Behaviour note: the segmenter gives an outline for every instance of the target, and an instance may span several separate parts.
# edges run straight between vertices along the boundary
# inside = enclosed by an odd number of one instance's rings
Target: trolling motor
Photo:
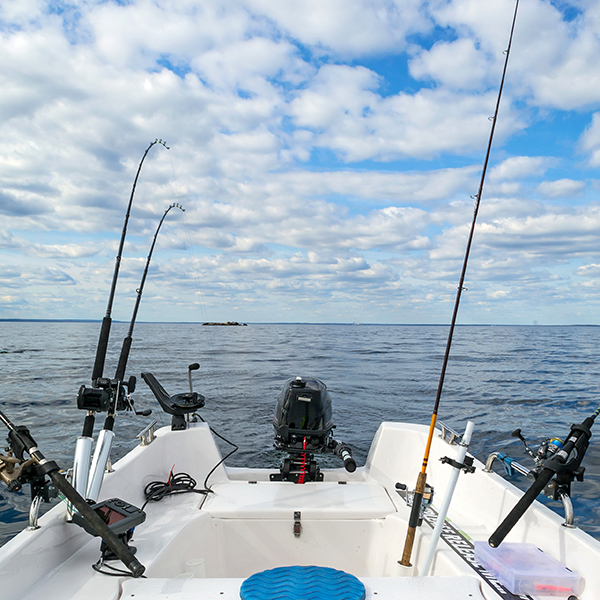
[[[349,446],[333,439],[332,405],[330,396],[324,383],[317,379],[297,377],[287,381],[278,397],[273,423],[275,430],[274,445],[276,449],[287,452],[291,455],[285,459],[279,473],[270,474],[271,481],[290,481],[301,484],[307,481],[323,481],[323,475],[314,459],[314,454],[332,452],[342,460],[347,471],[352,473],[357,469]]]
[[[600,405],[594,413],[580,424],[573,424],[565,444],[559,447],[558,438],[552,438],[556,441],[552,445],[549,440],[542,452],[538,451],[536,468],[530,471],[534,477],[534,482],[488,540],[491,547],[498,547],[540,493],[554,485],[557,494],[562,493],[570,496],[570,485],[574,480],[583,481],[585,468],[580,465],[589,446],[589,441],[592,435],[591,428],[600,412]],[[520,430],[514,431],[515,437],[520,437]],[[551,446],[557,447],[554,451],[549,450]],[[543,454],[550,452],[545,459]]]

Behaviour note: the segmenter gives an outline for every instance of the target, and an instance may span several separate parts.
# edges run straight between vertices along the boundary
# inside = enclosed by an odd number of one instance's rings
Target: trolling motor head
[[[273,423],[275,434],[274,444],[276,449],[288,452],[290,456],[285,459],[279,473],[271,474],[270,478],[274,481],[286,480],[301,483],[308,481],[323,481],[323,476],[314,458],[314,453],[332,452],[344,461],[344,465],[347,471],[352,472],[357,468],[349,447],[345,444],[334,440],[332,436],[333,425],[331,398],[324,383],[316,378],[297,377],[287,381],[278,397]]]

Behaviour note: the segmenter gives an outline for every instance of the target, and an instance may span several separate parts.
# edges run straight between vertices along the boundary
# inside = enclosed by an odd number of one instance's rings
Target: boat
[[[276,401],[273,420],[275,447],[285,455],[282,464],[273,468],[229,467],[214,438],[223,438],[199,414],[207,399],[193,390],[192,375],[199,363],[188,365],[189,390],[169,394],[151,370],[140,375],[172,423],[155,431],[155,421],[139,432],[139,445],[111,465],[114,417],[117,411],[136,411],[131,398],[138,379],[125,375],[137,310],[160,225],[173,205],[166,210],[155,234],[114,379],[104,375],[113,299],[135,185],[146,154],[158,140],[149,146],[139,166],[128,207],[106,313],[102,323],[90,387],[81,385],[76,404],[85,414],[82,436],[77,437],[73,469],[67,474],[38,447],[33,432],[0,411],[0,419],[8,430],[8,448],[0,457],[0,477],[12,492],[29,485],[32,497],[29,526],[0,549],[0,599],[5,600],[239,600],[477,600],[559,598],[574,600],[597,600],[600,596],[600,542],[573,525],[571,482],[584,476],[583,462],[600,408],[566,432],[564,439],[547,439],[534,452],[517,429],[534,464],[531,469],[500,453],[492,451],[485,465],[467,452],[474,425],[470,421],[462,435],[436,423],[441,384],[430,426],[384,421],[375,434],[365,464],[358,467],[347,444],[333,438],[332,401],[326,383],[305,374],[289,374]],[[525,494],[492,469],[497,463],[532,479]],[[564,505],[565,519],[536,499],[542,492]],[[107,415],[92,457],[94,418],[103,412]],[[63,501],[39,517],[39,506],[61,494]],[[318,462],[321,453],[336,456],[339,466],[326,468]],[[468,251],[458,289],[457,308],[464,279]]]
[[[507,544],[518,558],[499,573],[493,571],[488,540],[524,493],[488,467],[507,458],[494,452],[487,467],[469,455],[460,435],[442,426],[432,441],[429,500],[424,502],[410,566],[400,565],[404,538],[411,513],[409,488],[419,469],[429,427],[414,424],[385,422],[377,429],[365,465],[357,466],[347,445],[332,438],[331,401],[326,385],[313,377],[294,377],[283,384],[274,415],[274,444],[289,455],[279,469],[226,467],[209,424],[196,416],[206,399],[192,390],[169,396],[155,375],[149,372],[142,376],[173,423],[156,431],[149,426],[140,434],[140,444],[105,472],[99,496],[93,508],[117,528],[119,541],[129,550],[129,571],[88,523],[64,501],[38,519],[33,508],[30,526],[0,549],[0,597],[4,599],[212,599],[243,598],[387,598],[447,600],[554,597],[593,600],[600,592],[600,543],[537,501],[522,515],[498,549]],[[455,486],[437,546],[434,539],[436,523],[456,471]],[[24,443],[30,456],[39,453],[28,430],[14,426],[15,440],[30,437]],[[319,468],[319,451],[332,452],[339,458],[339,467]],[[553,561],[550,575],[543,564],[536,572],[539,557]],[[255,589],[250,585],[259,574],[268,578]],[[518,570],[528,560],[531,578]],[[48,482],[38,487],[47,491],[53,486]],[[506,461],[517,469],[525,470],[519,463]]]

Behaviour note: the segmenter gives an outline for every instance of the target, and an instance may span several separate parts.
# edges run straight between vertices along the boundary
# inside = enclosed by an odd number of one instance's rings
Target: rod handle
[[[92,377],[92,382],[103,376],[103,374],[111,325],[112,320],[109,316],[105,316],[102,321],[101,329],[98,343]]]
[[[518,521],[543,490],[552,478],[556,471],[545,467],[536,479],[507,516],[490,537],[488,541],[489,545],[495,548],[499,546]]]
[[[403,566],[411,566],[410,561],[415,538],[416,530],[420,516],[420,511],[427,477],[426,472],[421,471],[418,476],[413,497],[413,502],[408,525],[402,559],[398,562]]]
[[[115,377],[118,381],[123,381],[130,351],[132,343],[132,337],[128,335],[128,336],[124,338]]]
[[[115,554],[126,566],[131,572],[134,578],[138,578],[144,573],[145,567],[137,560],[132,552],[102,520],[81,496],[71,485],[59,471],[55,470],[48,473],[54,484],[81,514],[83,518],[87,521]]]

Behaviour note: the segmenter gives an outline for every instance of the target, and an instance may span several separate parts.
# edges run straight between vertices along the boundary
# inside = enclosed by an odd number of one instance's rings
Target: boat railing
[[[508,476],[512,476],[517,472],[525,476],[529,479],[535,479],[535,475],[533,471],[524,466],[504,453],[500,452],[493,452],[488,457],[483,471],[489,473],[493,472],[492,467],[495,461],[498,460],[502,462],[505,472]],[[574,512],[572,502],[570,496],[565,492],[560,489],[557,493],[558,498],[562,503],[565,514],[565,520],[562,526],[570,528],[574,528]],[[545,495],[551,498],[554,491],[552,487],[552,490],[544,491]]]

